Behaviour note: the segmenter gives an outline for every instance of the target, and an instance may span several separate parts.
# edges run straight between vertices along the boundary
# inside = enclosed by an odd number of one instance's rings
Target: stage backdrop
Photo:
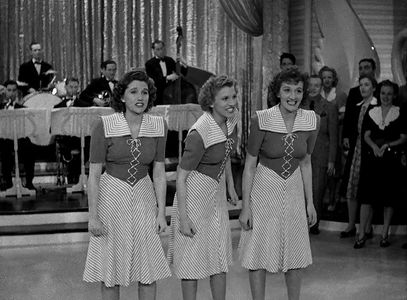
[[[237,79],[240,85],[241,105],[243,116],[243,129],[247,126],[246,122],[251,113],[251,97],[254,91],[261,91],[259,79],[253,80],[254,69],[262,66],[253,64],[253,52],[259,44],[253,42],[253,38],[237,27],[229,20],[218,0],[129,0],[125,1],[113,0],[1,0],[0,5],[0,81],[4,82],[8,78],[17,79],[19,65],[30,58],[29,45],[33,40],[42,43],[45,61],[51,63],[58,72],[58,80],[71,76],[79,77],[83,88],[93,78],[99,76],[101,60],[112,59],[118,63],[118,77],[131,68],[143,66],[151,56],[151,42],[155,39],[163,39],[167,46],[167,54],[174,57],[175,52],[176,28],[179,24],[183,27],[185,39],[182,48],[182,55],[190,65],[218,74],[227,74]],[[246,143],[244,134],[241,142]]]

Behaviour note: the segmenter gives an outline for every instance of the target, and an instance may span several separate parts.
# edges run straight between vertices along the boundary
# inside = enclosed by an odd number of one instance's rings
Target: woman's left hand
[[[316,224],[317,220],[317,214],[313,204],[312,203],[308,205],[307,206],[307,215],[308,223],[309,227],[311,227]]]
[[[164,215],[159,214],[156,219],[156,231],[158,234],[164,232],[166,230],[167,226],[167,224],[166,219]]]
[[[238,195],[237,194],[235,189],[234,188],[230,188],[232,189],[228,190],[229,198],[227,200],[229,203],[235,206],[236,206],[237,202],[239,199]]]

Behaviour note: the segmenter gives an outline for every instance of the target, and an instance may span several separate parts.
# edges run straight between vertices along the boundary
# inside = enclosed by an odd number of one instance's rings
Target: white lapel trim
[[[383,121],[382,109],[380,106],[372,108],[369,112],[369,115],[378,127],[382,130],[390,124],[390,123],[398,118],[400,114],[400,108],[395,106],[392,106],[386,116],[384,120]]]

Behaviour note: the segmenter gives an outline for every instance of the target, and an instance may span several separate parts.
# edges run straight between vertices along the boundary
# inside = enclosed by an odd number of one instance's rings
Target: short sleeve
[[[107,141],[105,137],[104,132],[103,123],[101,118],[99,118],[93,123],[91,132],[90,153],[90,162],[93,163],[103,163],[106,161]]]
[[[157,144],[156,154],[154,160],[155,161],[160,162],[164,162],[165,160],[165,155],[166,145],[167,135],[168,129],[167,124],[164,119],[164,136],[162,137],[156,138],[158,139]]]
[[[256,114],[251,120],[250,132],[248,140],[248,145],[247,150],[250,155],[254,156],[258,156],[259,152],[260,149],[264,138],[265,132],[260,130],[259,125],[258,117]]]
[[[185,170],[195,170],[199,164],[205,152],[205,149],[203,141],[201,137],[197,131],[193,130],[187,135],[185,143],[185,147],[183,155],[181,160],[180,167]]]
[[[317,119],[316,129],[312,131],[310,135],[307,140],[307,154],[312,154],[316,141],[319,132],[320,126],[320,116],[316,114],[315,115]]]

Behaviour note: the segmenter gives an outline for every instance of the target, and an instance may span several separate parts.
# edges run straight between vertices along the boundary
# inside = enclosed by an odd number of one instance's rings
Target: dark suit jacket
[[[20,65],[18,80],[27,83],[28,87],[24,88],[23,94],[27,94],[29,88],[34,88],[35,90],[39,90],[48,86],[52,79],[52,74],[46,75],[44,73],[53,68],[51,65],[43,61],[41,63],[40,75],[37,71],[32,60],[30,60]]]
[[[112,92],[110,88],[108,80],[107,81],[105,77],[101,77],[99,78],[93,79],[89,85],[82,92],[79,96],[79,97],[80,98],[75,101],[75,106],[84,107],[89,107],[94,105],[92,100],[100,94],[105,93],[109,96],[107,97],[112,97]],[[118,82],[114,80],[113,83],[115,84]]]
[[[145,67],[147,75],[154,80],[157,91],[157,96],[154,105],[159,105],[163,104],[163,93],[166,87],[170,85],[173,82],[167,82],[166,78],[163,75],[162,70],[160,64],[160,60],[155,57],[153,57],[145,63]],[[164,55],[164,61],[166,65],[167,75],[174,73],[176,69],[176,64],[174,60],[170,57]],[[181,74],[186,76],[187,72],[187,68],[181,66]]]

